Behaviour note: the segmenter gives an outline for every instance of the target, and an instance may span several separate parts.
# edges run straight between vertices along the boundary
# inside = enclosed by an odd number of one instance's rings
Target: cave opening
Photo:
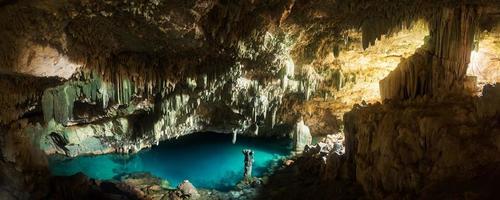
[[[140,176],[147,177],[148,173],[163,180],[162,187],[169,188],[174,188],[185,180],[188,180],[199,188],[227,191],[234,189],[236,185],[243,180],[244,168],[244,156],[241,152],[245,149],[250,149],[254,151],[253,177],[264,178],[270,175],[280,161],[291,153],[290,140],[283,138],[260,138],[240,136],[233,145],[231,135],[211,132],[200,132],[191,134],[174,139],[161,142],[156,146],[131,154],[113,153],[98,155],[82,155],[71,158],[60,155],[53,155],[49,157],[49,166],[53,175],[64,176],[70,176],[80,172],[97,180],[115,180],[119,181],[131,176]]]

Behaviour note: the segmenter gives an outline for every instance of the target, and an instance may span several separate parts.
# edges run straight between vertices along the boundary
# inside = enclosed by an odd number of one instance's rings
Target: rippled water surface
[[[230,189],[243,178],[243,163],[244,157],[242,153],[243,149],[249,148],[255,151],[255,161],[252,175],[261,176],[275,160],[282,156],[289,154],[289,140],[262,139],[239,137],[235,145],[231,143],[232,135],[209,133],[198,133],[178,138],[180,139],[162,142],[157,146],[144,150],[132,155],[126,155],[110,154],[94,156],[81,156],[71,159],[63,158],[59,156],[50,156],[49,163],[52,173],[56,175],[72,175],[78,172],[82,172],[93,178],[103,180],[116,178],[124,174],[138,172],[149,172],[156,176],[167,179],[171,186],[175,186],[187,178],[197,187],[224,190]]]

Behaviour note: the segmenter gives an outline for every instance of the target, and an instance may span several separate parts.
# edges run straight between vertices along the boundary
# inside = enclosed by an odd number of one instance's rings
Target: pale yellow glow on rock
[[[342,120],[344,113],[351,110],[354,104],[373,103],[380,101],[379,82],[398,66],[402,58],[406,58],[414,54],[415,50],[424,44],[424,39],[429,33],[428,28],[425,22],[419,21],[412,28],[403,30],[390,36],[385,36],[364,51],[362,47],[361,33],[354,31],[349,32],[350,45],[342,50],[337,58],[334,57],[333,52],[324,58],[315,60],[311,65],[323,79],[318,84],[318,88],[323,92],[318,92],[312,98],[301,105],[295,105],[290,108],[299,112],[304,118],[305,123],[309,126],[312,134],[328,134],[335,133],[332,124],[338,124],[334,126],[341,126],[338,120]],[[331,78],[332,72],[337,75],[340,70],[340,76],[335,78]]]
[[[355,81],[347,81],[345,86],[337,91],[333,87],[331,93],[335,95],[335,101],[329,101],[325,102],[323,98],[317,98],[315,104],[320,104],[327,103],[331,104],[338,115],[342,116],[344,112],[350,110],[355,103],[360,103],[364,101],[367,103],[373,103],[380,101],[379,82],[398,66],[402,58],[406,58],[412,55],[416,49],[424,44],[424,39],[428,34],[428,28],[424,21],[420,21],[411,28],[404,30],[389,37],[384,36],[372,46],[363,51],[362,47],[361,40],[353,43],[347,50],[343,50],[338,58],[334,58],[333,54],[330,54],[323,64],[333,68],[340,68],[344,74],[355,76]],[[350,35],[354,37],[360,37],[359,33],[351,33]]]
[[[37,44],[27,44],[20,54],[17,67],[14,70],[14,72],[19,73],[31,75],[40,77],[55,76],[67,79],[71,77],[82,65],[71,62],[68,57],[58,52],[58,50],[48,46],[44,46]]]
[[[479,48],[471,53],[471,61],[468,67],[467,72],[467,76],[476,76],[479,88],[486,84],[490,84],[500,82],[500,30],[490,33],[482,33],[479,44]]]

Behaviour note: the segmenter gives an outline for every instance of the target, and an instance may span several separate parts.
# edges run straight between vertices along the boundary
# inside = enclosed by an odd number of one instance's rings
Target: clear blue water
[[[273,162],[277,162],[280,157],[290,154],[289,140],[262,139],[254,138],[238,137],[236,144],[232,144],[232,135],[209,133],[196,133],[173,140],[162,142],[158,145],[131,155],[109,154],[93,156],[80,156],[71,159],[60,156],[49,156],[49,166],[54,175],[66,176],[81,172],[92,178],[101,180],[116,179],[125,174],[140,172],[149,172],[154,175],[165,179],[174,187],[186,179],[190,180],[196,187],[223,190],[229,190],[243,178],[244,155],[241,150],[249,148],[255,151],[254,158],[253,176],[262,176]]]

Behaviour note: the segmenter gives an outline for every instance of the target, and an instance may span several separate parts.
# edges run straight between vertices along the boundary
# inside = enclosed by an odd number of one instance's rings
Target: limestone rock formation
[[[400,197],[412,198],[416,195],[424,195],[423,191],[428,190],[441,184],[453,184],[449,181],[455,181],[459,182],[481,177],[483,173],[491,173],[499,163],[499,138],[498,118],[500,111],[495,107],[489,107],[488,112],[481,107],[488,102],[499,102],[493,89],[487,89],[492,93],[480,98],[460,97],[437,103],[415,101],[399,104],[374,105],[356,109],[346,114],[346,145],[348,159],[355,163],[356,169],[356,179],[370,195],[377,198]],[[470,185],[464,185],[463,191],[457,191],[458,195],[465,195],[468,191],[487,199],[489,194],[483,193]]]
[[[464,83],[467,67],[470,61],[470,53],[473,47],[474,38],[478,25],[480,10],[474,7],[464,7],[457,9],[444,9],[434,15],[430,21],[430,35],[425,45],[417,51],[415,55],[406,60],[402,61],[398,68],[387,77],[380,82],[381,99],[402,99],[415,98],[416,96],[433,95],[437,96],[441,93],[460,92],[464,87]]]
[[[49,135],[54,132],[69,141],[68,146],[70,156],[85,154],[98,154],[110,152],[125,152],[138,150],[155,144],[162,140],[176,137],[198,131],[232,132],[236,134],[259,135],[259,129],[266,130],[271,130],[279,123],[277,113],[284,95],[291,93],[301,93],[306,91],[294,86],[283,87],[279,79],[281,74],[274,75],[275,80],[270,83],[262,84],[258,80],[244,77],[250,72],[245,73],[241,65],[235,65],[230,68],[212,73],[207,72],[196,77],[186,78],[185,82],[175,84],[168,81],[163,81],[160,87],[149,85],[142,85],[141,80],[136,80],[125,75],[116,77],[116,81],[106,81],[106,77],[101,75],[95,71],[88,71],[84,70],[62,85],[46,89],[41,97],[41,106],[44,116],[44,121],[40,126],[30,127],[28,131],[36,130],[40,138],[40,147],[48,153],[60,152]],[[272,35],[264,42],[271,48],[279,42]],[[276,64],[289,62],[288,57],[279,57]],[[244,46],[246,44],[241,44],[241,57],[248,56]],[[281,47],[272,51],[279,51],[286,55],[286,50]],[[301,82],[291,78],[289,82]],[[212,108],[211,104],[218,105]]]
[[[192,183],[191,184],[188,180],[184,180],[178,187],[178,188],[181,192],[184,198],[185,197],[186,197],[190,199],[198,199],[200,196],[198,192]]]
[[[304,124],[304,122],[302,118],[300,118],[295,125],[292,132],[291,131],[291,136],[295,152],[299,153],[303,153],[302,152],[306,146],[307,145],[311,144],[312,140],[312,137],[308,126]]]
[[[244,155],[244,178],[247,179],[251,178],[252,176],[252,167],[254,160],[254,153],[252,150],[248,149],[244,149],[242,152]]]

